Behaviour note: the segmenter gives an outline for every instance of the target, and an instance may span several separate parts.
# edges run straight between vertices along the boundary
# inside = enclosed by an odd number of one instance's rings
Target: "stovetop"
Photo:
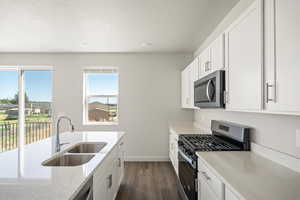
[[[241,148],[232,144],[221,139],[216,136],[211,135],[207,134],[203,134],[199,135],[181,135],[180,137],[180,141],[182,141],[183,145],[186,146],[193,151],[237,151],[241,150]]]

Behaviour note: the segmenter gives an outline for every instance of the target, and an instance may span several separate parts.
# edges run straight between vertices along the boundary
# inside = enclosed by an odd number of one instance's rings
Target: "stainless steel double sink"
[[[98,153],[108,144],[104,142],[88,142],[86,143],[82,142],[74,145],[68,148],[55,157],[45,161],[41,164],[44,166],[77,166],[82,165],[90,161],[95,155],[95,153]]]

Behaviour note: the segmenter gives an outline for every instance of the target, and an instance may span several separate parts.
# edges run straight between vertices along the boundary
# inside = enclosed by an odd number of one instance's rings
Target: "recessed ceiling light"
[[[150,42],[144,42],[140,45],[143,47],[153,46],[152,45],[152,43]]]

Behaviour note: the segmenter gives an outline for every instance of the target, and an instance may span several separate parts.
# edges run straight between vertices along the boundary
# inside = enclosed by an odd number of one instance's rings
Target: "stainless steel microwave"
[[[224,108],[225,106],[224,98],[225,84],[225,71],[223,70],[218,70],[194,82],[194,102],[196,107],[205,108]]]

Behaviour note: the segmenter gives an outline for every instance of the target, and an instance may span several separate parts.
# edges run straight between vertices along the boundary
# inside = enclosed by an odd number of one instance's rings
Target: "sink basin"
[[[77,166],[82,165],[90,161],[94,156],[95,155],[78,155],[66,154],[52,159],[48,161],[43,163],[42,165],[45,166]]]
[[[71,153],[96,153],[100,151],[102,149],[108,144],[104,142],[99,142],[95,143],[80,143],[76,145],[66,152]]]

